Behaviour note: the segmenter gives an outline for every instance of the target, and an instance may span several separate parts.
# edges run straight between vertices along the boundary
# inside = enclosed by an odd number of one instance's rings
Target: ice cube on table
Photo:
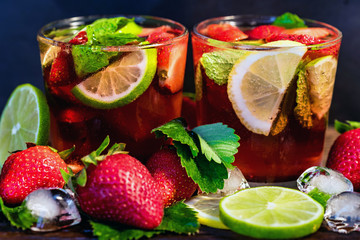
[[[310,168],[303,172],[297,180],[297,185],[299,190],[303,192],[308,194],[317,200],[325,206],[328,199],[332,196],[339,193],[346,191],[353,191],[353,185],[350,180],[349,180],[340,173],[331,169],[324,167],[315,166]]]
[[[26,202],[26,207],[30,210],[32,214],[38,221],[31,227],[31,230],[36,231],[42,232],[53,231],[63,228],[75,225],[81,222],[81,217],[76,206],[75,202],[70,193],[63,189],[53,188],[55,189],[39,189],[29,194],[25,200]]]
[[[348,234],[353,231],[360,231],[360,193],[354,192],[342,192],[342,193],[335,195],[329,199],[327,205],[326,210],[324,215],[324,219],[326,223],[328,229],[335,232]]]

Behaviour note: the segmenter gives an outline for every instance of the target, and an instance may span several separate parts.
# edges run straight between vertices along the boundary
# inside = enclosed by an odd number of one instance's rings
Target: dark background
[[[0,90],[0,110],[2,110],[12,90],[18,85],[24,83],[30,83],[43,89],[39,52],[36,37],[39,28],[51,21],[75,16],[101,14],[138,14],[151,15],[169,18],[181,22],[190,30],[194,24],[207,18],[219,16],[238,14],[252,14],[279,15],[287,11],[297,13],[300,17],[314,19],[328,23],[340,29],[344,35],[341,48],[334,94],[330,115],[330,123],[333,123],[333,119],[346,120],[355,120],[360,121],[360,108],[358,107],[360,98],[360,0],[215,0],[120,0],[104,0],[100,1],[90,0],[0,0],[0,29],[1,33],[0,42],[1,53],[0,62],[1,85]],[[190,44],[185,83],[185,91],[193,91],[193,75],[191,51]]]

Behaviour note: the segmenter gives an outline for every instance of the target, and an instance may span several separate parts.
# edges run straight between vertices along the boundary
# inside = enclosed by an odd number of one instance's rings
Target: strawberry
[[[334,35],[334,32],[327,28],[319,27],[309,27],[305,28],[296,28],[283,30],[285,34],[294,35],[306,35],[311,36],[318,39],[324,38],[329,36]]]
[[[287,40],[296,41],[306,45],[312,45],[322,43],[323,41],[319,39],[312,36],[303,34],[299,35],[294,35],[282,33],[278,34],[273,34],[266,38],[266,42],[278,41],[279,40]]]
[[[145,166],[136,159],[126,154],[117,153],[117,154],[106,156],[104,160],[98,162],[97,166],[91,165],[86,169],[87,181],[85,187],[77,187],[78,200],[81,208],[85,213],[94,218],[101,220],[110,221],[145,229],[152,229],[156,227],[161,223],[163,215],[163,203],[155,182],[153,178]]]
[[[62,188],[65,183],[60,173],[60,169],[66,170],[66,164],[59,154],[55,152],[46,146],[34,146],[27,149],[12,154],[8,157],[3,166],[0,177],[0,195],[6,204],[11,205],[18,205],[25,199],[28,194],[40,188]]]
[[[69,43],[76,45],[81,45],[87,43],[88,40],[86,31],[80,31],[74,38],[69,41]]]
[[[49,77],[47,83],[50,86],[64,86],[69,84],[73,81],[76,76],[73,66],[73,61],[72,56],[70,52],[67,48],[63,47],[62,47],[57,56],[54,60],[52,64]]]
[[[165,148],[153,154],[147,162],[146,165],[150,172],[153,176],[162,196],[165,206],[169,206],[174,203],[181,200],[190,198],[196,190],[197,186],[191,178],[187,174],[185,168],[182,167],[180,159],[176,153],[175,149],[167,149]]]
[[[326,166],[329,168],[339,171],[353,183],[354,189],[356,191],[360,191],[360,128],[344,132],[336,139],[330,150]]]
[[[278,35],[279,34],[285,30],[285,28],[277,26],[271,25],[261,25],[256,27],[251,30],[245,32],[249,37],[249,39],[253,39],[257,40],[258,39],[265,39],[271,35],[274,34]]]
[[[326,48],[324,48],[317,50],[310,50],[305,54],[308,55],[309,55],[311,59],[313,59],[325,56],[332,55],[337,58],[339,53],[340,47],[340,43],[338,43],[334,45]]]
[[[238,28],[229,24],[225,23],[226,24],[210,24],[204,32],[208,37],[218,40],[228,42],[234,42],[242,40],[248,38],[248,36]]]
[[[160,88],[169,90],[171,93],[175,93],[181,90],[183,85],[184,72],[186,60],[187,48],[187,37],[177,42],[164,46],[159,46],[157,49],[157,73],[159,80],[159,84]],[[181,32],[168,26],[163,26],[154,29],[149,35],[147,39],[150,43],[161,43],[169,40],[179,35]]]

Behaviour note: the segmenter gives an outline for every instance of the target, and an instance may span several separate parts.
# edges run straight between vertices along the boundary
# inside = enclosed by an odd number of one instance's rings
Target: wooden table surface
[[[39,233],[28,231],[21,231],[11,227],[3,217],[0,217],[0,239],[6,239],[37,240],[37,239],[41,240],[45,239],[58,240],[72,239],[81,240],[98,239],[93,236],[89,226],[79,225],[59,231],[47,233]],[[205,227],[201,227],[199,233],[193,236],[181,235],[175,235],[169,234],[157,236],[151,239],[157,240],[180,239],[203,240],[212,240],[229,239],[246,240],[253,239],[235,233],[228,230],[222,230]],[[328,231],[323,224],[319,231],[302,239],[307,240],[317,240],[321,239],[326,240],[351,240],[360,239],[360,232],[355,232],[345,235]],[[339,135],[333,128],[329,128],[327,132],[326,139],[324,157],[324,164],[328,152],[334,140]]]

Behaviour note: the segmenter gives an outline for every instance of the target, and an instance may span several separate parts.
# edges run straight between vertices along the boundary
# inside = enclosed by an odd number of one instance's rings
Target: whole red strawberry
[[[156,227],[161,223],[163,215],[163,203],[160,195],[157,190],[157,186],[153,178],[145,166],[136,159],[126,154],[115,154],[104,157],[106,158],[99,162],[97,166],[91,165],[86,169],[87,177],[86,185],[77,189],[79,203],[82,210],[91,217],[101,220],[110,221],[145,229],[152,229]]]
[[[177,155],[175,150],[165,148],[152,155],[146,164],[147,167],[154,178],[156,183],[159,187],[162,196],[164,201],[164,205],[168,206],[176,202],[181,200],[190,198],[193,194],[197,188],[197,184],[187,175],[185,168],[183,168],[181,164],[180,159]]]
[[[326,166],[332,169],[339,171],[353,183],[354,189],[356,191],[360,191],[360,129],[354,129],[345,132],[338,137],[331,148]]]
[[[8,157],[3,166],[0,177],[0,195],[6,204],[11,205],[19,205],[31,192],[40,188],[56,188],[54,187],[62,188],[65,183],[61,174],[60,169],[66,170],[67,166],[63,159],[61,159],[60,155],[46,146],[34,146],[22,151],[14,153]]]

